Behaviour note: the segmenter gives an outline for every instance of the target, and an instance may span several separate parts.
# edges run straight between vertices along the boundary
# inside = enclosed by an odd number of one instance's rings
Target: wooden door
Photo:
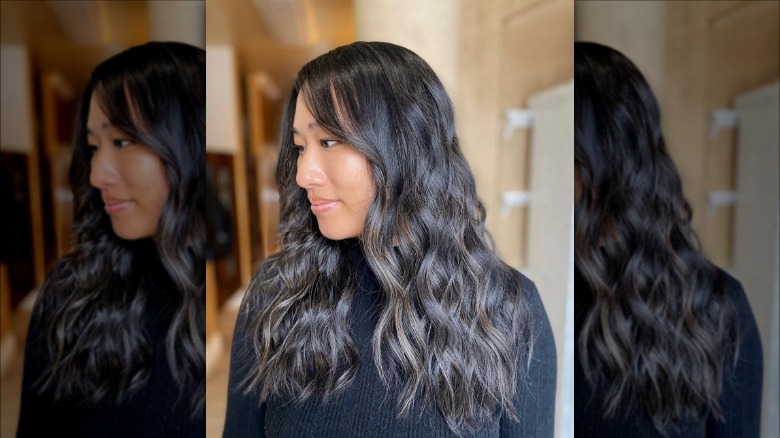
[[[517,2],[526,6],[509,12],[502,23],[500,44],[501,56],[500,78],[501,88],[499,106],[502,116],[509,108],[528,108],[529,95],[562,83],[573,77],[573,2],[566,0],[533,2]],[[499,194],[506,191],[531,191],[530,180],[532,156],[543,151],[534,151],[530,144],[530,133],[527,129],[514,131],[508,139],[502,136],[495,159],[497,164],[494,185]],[[494,214],[498,212],[495,229],[501,236],[497,241],[497,248],[507,262],[515,266],[523,266],[527,263],[528,221],[528,207],[493,210]]]
[[[208,44],[206,51],[207,82],[206,86],[207,102],[207,112],[206,149],[208,154],[215,157],[222,155],[231,162],[230,177],[233,182],[232,188],[234,201],[231,205],[230,212],[234,219],[233,237],[238,250],[237,267],[243,287],[248,284],[252,276],[250,219],[247,190],[248,186],[247,175],[246,150],[242,127],[242,106],[239,82],[240,72],[234,46],[219,44]]]
[[[536,118],[527,128],[509,131],[508,139],[504,138],[506,110],[532,107],[532,95],[539,94],[538,109],[545,107],[544,91],[571,81],[573,77],[573,49],[574,27],[573,2],[569,0],[490,0],[461,2],[461,43],[456,118],[461,145],[476,178],[478,194],[485,204],[488,228],[493,235],[498,253],[507,263],[527,273],[536,281],[550,318],[559,351],[559,380],[557,400],[556,436],[573,436],[573,426],[566,416],[565,407],[572,404],[571,357],[564,355],[567,343],[573,342],[573,329],[567,332],[567,318],[572,314],[565,304],[570,291],[566,279],[572,268],[572,254],[566,254],[571,232],[573,184],[573,144],[557,143],[559,151],[551,155],[552,148],[537,150],[536,145],[556,143],[555,139],[541,132],[541,141],[530,141],[537,131]],[[502,208],[502,192],[530,192],[530,202],[524,207]],[[551,186],[544,183],[547,159],[556,167],[554,174],[562,178]],[[573,112],[568,119],[554,124],[561,135],[572,135]],[[556,243],[552,253],[535,249],[546,241]],[[535,211],[534,203],[536,198],[545,199]],[[554,212],[555,218],[545,217],[547,211]],[[548,256],[552,263],[543,267]]]
[[[515,130],[507,140],[503,138],[505,111],[512,108],[526,108],[531,94],[573,78],[573,2],[569,0],[524,0],[518,1],[494,0],[482,2],[466,2],[462,3],[460,74],[456,111],[459,135],[464,152],[475,174],[478,192],[486,207],[488,218],[488,228],[496,237],[497,251],[510,264],[519,268],[525,264],[527,233],[526,208],[510,208],[501,214],[502,191],[527,191],[529,187],[529,159],[534,152],[529,147],[529,134],[527,130]]]
[[[53,259],[57,259],[70,251],[72,245],[71,236],[73,213],[73,195],[68,177],[71,158],[77,102],[74,91],[61,74],[54,72],[45,72],[40,76],[43,131],[43,155],[48,175],[46,175],[47,185],[47,207],[51,212],[53,235]]]
[[[667,12],[667,58],[664,117],[665,131],[668,146],[682,177],[684,189],[694,211],[694,227],[701,239],[704,252],[713,262],[721,266],[728,266],[732,263],[734,207],[728,206],[711,209],[708,202],[710,193],[716,191],[734,191],[736,179],[736,135],[733,129],[720,130],[716,136],[710,136],[712,111],[720,109],[730,108],[735,95],[778,79],[780,73],[780,2],[705,1],[701,2],[669,2]]]
[[[281,92],[271,81],[267,73],[260,72],[247,75],[246,86],[248,101],[248,122],[251,137],[250,150],[254,174],[254,178],[248,179],[255,182],[249,193],[252,200],[252,213],[257,245],[253,253],[253,262],[257,263],[278,250],[279,195],[275,180],[278,151],[278,139],[276,133],[280,124],[281,104]]]

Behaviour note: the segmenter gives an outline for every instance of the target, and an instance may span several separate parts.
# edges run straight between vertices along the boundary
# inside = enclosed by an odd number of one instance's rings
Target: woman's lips
[[[339,201],[322,200],[319,200],[311,202],[311,209],[314,214],[321,214],[326,212],[334,208]]]
[[[106,212],[110,215],[117,214],[121,212],[127,208],[132,202],[128,200],[110,200],[108,201],[104,201],[104,208]]]

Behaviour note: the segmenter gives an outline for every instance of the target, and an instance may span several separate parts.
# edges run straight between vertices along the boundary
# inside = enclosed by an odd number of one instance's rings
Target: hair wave
[[[474,179],[457,141],[452,103],[434,72],[419,56],[404,48],[389,43],[359,42],[333,50],[304,65],[286,105],[277,175],[281,207],[280,226],[281,250],[259,268],[249,287],[245,304],[256,364],[245,384],[265,400],[271,395],[281,395],[301,401],[315,395],[327,398],[350,385],[361,362],[347,326],[356,280],[344,242],[327,240],[319,231],[304,190],[295,183],[297,152],[293,149],[292,126],[297,97],[301,94],[320,126],[364,154],[370,163],[377,191],[367,214],[361,239],[366,259],[377,278],[384,296],[382,310],[372,338],[373,361],[385,386],[398,388],[398,415],[408,415],[420,395],[423,403],[437,407],[452,430],[463,434],[485,420],[498,418],[501,411],[516,421],[518,416],[513,404],[518,374],[526,371],[532,344],[530,316],[519,274],[500,260],[491,248],[483,206],[477,197]]]
[[[724,274],[702,256],[691,223],[691,209],[683,196],[680,178],[665,145],[657,102],[647,82],[631,61],[615,50],[597,44],[577,42],[575,46],[575,161],[581,177],[582,196],[575,206],[575,263],[590,290],[578,292],[578,351],[588,380],[607,387],[604,397],[605,415],[610,416],[619,412],[623,401],[647,412],[658,430],[665,433],[678,429],[708,411],[722,419],[718,399],[721,393],[728,349],[736,348],[735,310],[729,298]]]
[[[159,258],[172,284],[162,291],[172,303],[173,310],[165,341],[168,365],[182,392],[191,393],[193,416],[202,413],[205,405],[205,370],[204,311],[205,285],[203,236],[204,226],[202,214],[205,170],[205,51],[182,43],[149,43],[126,50],[95,67],[82,99],[77,118],[70,178],[74,193],[73,251],[59,261],[43,286],[39,305],[42,313],[51,316],[42,322],[52,362],[41,379],[41,390],[51,387],[57,399],[81,397],[94,404],[120,401],[143,385],[149,376],[153,358],[142,324],[147,292],[155,279],[150,271],[149,256]],[[93,93],[114,126],[156,153],[163,161],[171,191],[163,208],[154,240],[126,241],[116,236],[104,211],[100,191],[89,183],[91,152],[86,141],[86,123]]]

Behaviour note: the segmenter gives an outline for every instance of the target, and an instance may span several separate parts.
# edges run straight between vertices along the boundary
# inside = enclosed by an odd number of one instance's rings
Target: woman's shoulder
[[[234,330],[234,339],[237,338],[241,339],[251,331],[249,327],[253,320],[251,316],[256,315],[269,305],[281,291],[281,287],[278,286],[279,282],[279,271],[278,260],[279,254],[276,253],[264,259],[255,270],[249,283],[244,292],[238,312]]]
[[[60,306],[71,294],[75,285],[75,269],[72,254],[67,254],[56,261],[45,278],[44,282],[38,291],[35,303],[33,315],[37,313],[47,313]]]
[[[252,334],[255,330],[257,321],[253,318],[272,300],[268,296],[279,292],[271,290],[270,282],[278,269],[277,262],[278,253],[266,258],[256,269],[245,291],[240,304],[232,336],[231,365],[231,382],[235,383],[243,381],[244,376],[253,369],[256,360],[252,343]]]
[[[278,261],[279,257],[279,253],[274,253],[263,260],[255,270],[243,296],[240,308],[240,313],[250,312],[255,311],[269,301],[269,297],[280,291],[274,289],[271,285],[278,276],[279,272],[279,266]]]
[[[734,313],[736,329],[731,333],[735,333],[738,340],[735,344],[737,348],[733,350],[734,358],[739,362],[735,365],[744,373],[753,374],[762,374],[763,350],[758,327],[747,295],[740,281],[724,270],[720,269],[721,281],[728,293],[728,298],[731,302]]]
[[[729,273],[719,268],[718,270],[721,276],[721,284],[726,290],[728,298],[733,305],[737,319],[738,326],[741,331],[748,330],[757,330],[755,320],[749,300],[743,287],[741,282]]]
[[[47,274],[44,286],[48,284],[56,284],[65,280],[70,280],[76,271],[73,253],[69,253],[56,260]]]
[[[26,336],[26,357],[36,358],[32,360],[25,360],[25,368],[31,370],[26,372],[40,375],[49,359],[46,343],[46,330],[57,310],[61,308],[72,293],[74,285],[74,271],[72,258],[67,254],[55,262],[48,273],[42,286],[38,289],[30,319]]]
[[[763,349],[759,332],[749,301],[741,282],[725,271],[719,270],[721,274],[721,284],[725,286],[734,311],[736,331],[732,331],[736,336],[730,337],[724,354],[725,364],[723,387],[720,398],[721,408],[726,419],[726,424],[712,420],[712,428],[719,430],[742,430],[746,436],[757,436],[760,422],[756,413],[760,411],[763,382]]]
[[[529,297],[534,297],[538,300],[540,300],[538,290],[535,283],[528,277],[518,270],[512,267],[513,274],[519,278],[520,283],[523,294]]]
[[[513,270],[515,274],[519,278],[521,287],[522,298],[527,304],[528,312],[530,317],[531,329],[531,333],[533,337],[534,353],[535,358],[554,366],[557,354],[555,347],[555,342],[549,318],[542,299],[534,282],[529,278],[517,270]]]
[[[730,296],[733,298],[739,298],[740,296],[744,296],[744,290],[741,282],[725,270],[721,268],[716,268],[720,276],[721,284],[725,286],[729,292]]]
[[[514,270],[515,275],[519,277],[522,293],[522,297],[526,302],[530,317],[531,339],[527,358],[518,362],[521,378],[517,379],[516,408],[522,417],[518,424],[504,417],[501,422],[502,433],[508,436],[525,435],[532,431],[535,436],[552,436],[554,425],[554,412],[557,381],[557,352],[551,325],[541,297],[534,282],[519,271]]]
[[[514,268],[513,272],[519,279],[521,297],[526,302],[534,320],[538,323],[540,321],[545,322],[549,325],[548,317],[542,300],[535,283],[528,277]]]

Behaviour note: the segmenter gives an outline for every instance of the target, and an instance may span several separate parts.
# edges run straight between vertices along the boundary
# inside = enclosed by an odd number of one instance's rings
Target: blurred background
[[[464,151],[476,176],[479,194],[486,205],[489,225],[501,257],[536,281],[552,323],[560,355],[557,436],[574,436],[571,421],[572,372],[571,345],[571,276],[573,77],[573,2],[569,0],[474,1],[470,0],[288,0],[208,0],[207,5],[208,108],[207,153],[218,197],[231,213],[232,247],[208,265],[210,276],[207,328],[207,430],[209,436],[219,436],[223,428],[230,345],[235,315],[252,272],[264,258],[275,251],[278,216],[278,195],[274,182],[282,106],[300,68],[311,59],[338,46],[358,40],[389,41],[412,49],[432,65],[455,103],[457,128]]]
[[[0,397],[0,437],[16,436],[25,334],[36,292],[54,261],[71,249],[72,194],[68,180],[68,175],[77,107],[90,73],[99,62],[127,48],[152,40],[177,40],[205,48],[205,1],[0,1],[1,100],[2,110],[0,121],[0,206],[0,335],[0,376],[3,382]]]
[[[762,415],[762,437],[780,437],[777,413],[780,370],[778,366],[780,289],[779,222],[778,192],[780,185],[778,174],[780,143],[780,94],[780,1],[696,1],[660,2],[656,1],[575,1],[575,36],[577,40],[598,42],[615,48],[631,58],[646,77],[659,100],[666,143],[681,175],[685,194],[693,210],[693,223],[706,256],[741,281],[748,296],[759,327],[764,353],[764,385]]]

